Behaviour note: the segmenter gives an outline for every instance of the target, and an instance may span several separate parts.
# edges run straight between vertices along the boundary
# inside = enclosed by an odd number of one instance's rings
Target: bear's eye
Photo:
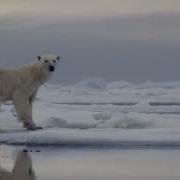
[[[43,61],[46,63],[48,63],[48,60]]]
[[[53,60],[54,63],[56,63],[56,60]]]

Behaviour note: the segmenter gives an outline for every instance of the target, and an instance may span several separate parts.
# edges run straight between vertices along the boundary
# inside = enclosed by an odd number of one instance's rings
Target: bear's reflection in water
[[[36,178],[32,165],[32,161],[30,156],[27,150],[22,150],[24,151],[20,151],[17,156],[16,159],[12,172],[8,172],[0,169],[0,180],[36,180]]]

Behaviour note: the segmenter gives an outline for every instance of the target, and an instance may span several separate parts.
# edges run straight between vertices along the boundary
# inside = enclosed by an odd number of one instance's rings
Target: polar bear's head
[[[47,55],[37,56],[37,59],[41,66],[43,66],[43,68],[49,72],[51,72],[55,71],[56,68],[58,63],[59,62],[61,58],[60,56],[56,56],[51,54],[45,54]]]

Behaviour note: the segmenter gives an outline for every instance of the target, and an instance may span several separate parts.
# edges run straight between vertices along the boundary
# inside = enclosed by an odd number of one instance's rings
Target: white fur
[[[19,120],[25,124],[23,125],[27,128],[34,128],[35,126],[33,122],[32,111],[32,104],[38,91],[39,87],[49,79],[52,73],[52,72],[49,71],[49,67],[52,66],[56,69],[57,64],[58,60],[57,56],[53,55],[43,55],[42,57],[38,56],[38,57],[32,64],[16,69],[0,69],[0,103],[7,101],[12,101],[15,107],[18,117]]]

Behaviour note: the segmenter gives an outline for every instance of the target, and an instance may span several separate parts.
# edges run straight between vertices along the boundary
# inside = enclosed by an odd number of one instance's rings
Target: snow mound
[[[131,129],[139,129],[150,128],[154,127],[154,122],[151,120],[145,119],[141,119],[129,117],[127,115],[127,117],[123,119],[119,119],[114,122],[112,126],[112,127],[116,128]]]
[[[86,122],[77,122],[79,121],[73,122],[69,122],[66,120],[60,118],[52,117],[51,118],[46,120],[46,121],[43,122],[43,127],[48,128],[58,128],[56,127],[60,128],[75,129],[86,129],[95,128],[96,125],[94,124],[90,124]]]
[[[102,113],[97,113],[92,115],[95,120],[102,121],[106,121],[111,119],[112,118],[112,114],[110,113],[104,113],[100,112]]]
[[[100,78],[87,78],[89,79],[84,79],[82,80],[78,83],[74,85],[74,87],[79,88],[83,88],[98,89],[105,89],[107,85],[107,82],[104,80]]]
[[[102,113],[101,115],[103,119],[101,120],[99,124],[97,124],[96,128],[111,128],[128,129],[142,129],[151,128],[155,128],[155,125],[153,119],[149,118],[146,116],[142,116],[141,114],[137,113],[119,114],[119,116],[113,117],[113,118],[106,113],[103,115]],[[98,113],[97,115],[99,115]]]

